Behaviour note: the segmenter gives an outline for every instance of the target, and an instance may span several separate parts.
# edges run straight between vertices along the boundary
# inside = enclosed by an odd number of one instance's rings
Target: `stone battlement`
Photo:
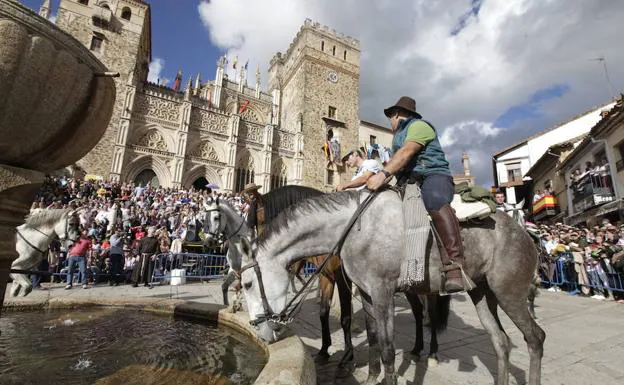
[[[360,41],[352,37],[336,31],[335,29],[331,29],[329,26],[323,25],[310,19],[306,19],[289,46],[288,50],[284,53],[278,52],[271,58],[269,68],[273,67],[275,64],[282,63],[290,56],[296,44],[304,31],[307,29],[315,30],[327,35],[351,49],[359,51],[360,49]]]

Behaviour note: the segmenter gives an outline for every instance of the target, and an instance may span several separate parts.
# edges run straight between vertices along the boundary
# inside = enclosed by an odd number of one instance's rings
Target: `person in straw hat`
[[[440,253],[445,274],[444,288],[447,293],[457,293],[465,290],[462,271],[464,260],[463,244],[461,240],[459,223],[454,211],[450,205],[454,194],[454,185],[449,165],[439,141],[435,128],[416,111],[416,102],[412,97],[403,96],[393,105],[383,110],[390,122],[393,133],[393,157],[383,170],[370,178],[367,183],[368,189],[375,191],[389,182],[392,176],[397,176],[397,185],[405,186],[405,202],[414,202],[416,199],[406,199],[410,196],[417,196],[418,192],[416,185],[420,186],[425,207],[429,213],[434,227],[440,238],[446,252]],[[404,219],[406,230],[415,229],[420,226],[415,215],[407,215]],[[415,239],[409,236],[406,240],[406,248],[408,255],[412,255],[418,246]],[[417,208],[406,206],[406,212],[415,211]],[[417,231],[408,231],[405,233],[417,233]]]
[[[264,203],[262,197],[258,190],[263,187],[261,187],[252,182],[247,184],[246,184],[241,192],[241,195],[248,205],[247,214],[247,223],[250,228],[254,230],[256,235],[260,235],[262,232],[262,225],[264,222]]]

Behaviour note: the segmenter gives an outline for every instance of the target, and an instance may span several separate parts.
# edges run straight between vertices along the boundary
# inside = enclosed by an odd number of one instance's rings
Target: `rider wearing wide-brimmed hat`
[[[438,139],[438,135],[433,125],[423,119],[416,109],[416,100],[403,95],[396,104],[384,109],[384,113],[390,121],[393,134],[393,157],[381,172],[374,175],[368,180],[367,185],[370,190],[375,190],[389,182],[392,175],[396,176],[398,185],[407,185],[406,188],[416,183],[420,186],[425,207],[429,213],[434,227],[441,239],[446,253],[442,253],[443,270],[446,272],[445,289],[448,294],[465,290],[461,270],[464,260],[463,246],[461,240],[459,223],[454,211],[450,205],[454,194],[454,185],[449,165]]]
[[[258,190],[263,186],[259,186],[252,182],[247,184],[246,184],[241,192],[241,196],[244,198],[248,205],[247,216],[247,223],[251,229],[255,231],[256,235],[260,235],[262,232],[262,225],[264,222],[264,206],[262,196]]]

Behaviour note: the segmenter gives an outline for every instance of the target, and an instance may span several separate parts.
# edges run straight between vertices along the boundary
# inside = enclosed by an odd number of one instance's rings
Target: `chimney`
[[[469,176],[471,175],[470,170],[469,158],[468,154],[464,152],[462,157],[462,161],[464,170],[464,174],[465,176]]]

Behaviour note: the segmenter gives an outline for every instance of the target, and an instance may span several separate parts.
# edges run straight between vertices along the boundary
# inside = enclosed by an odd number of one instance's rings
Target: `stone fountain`
[[[103,135],[110,120],[115,99],[115,83],[107,69],[86,47],[45,19],[14,1],[0,0],[0,315],[11,264],[17,256],[15,249],[15,231],[17,226],[23,223],[31,204],[47,173],[74,163],[80,159],[94,147]]]

